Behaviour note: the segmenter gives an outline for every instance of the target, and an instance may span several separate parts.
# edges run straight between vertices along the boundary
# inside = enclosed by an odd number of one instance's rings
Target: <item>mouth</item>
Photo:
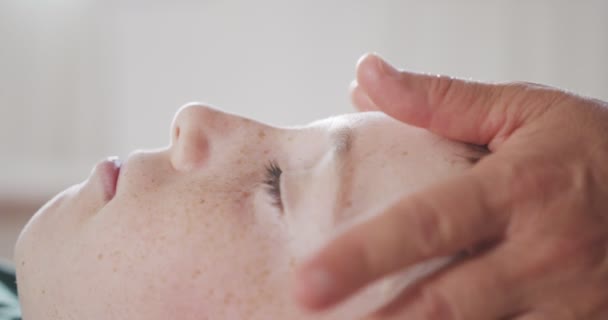
[[[119,181],[119,178],[122,164],[118,157],[111,157],[104,160],[97,164],[94,170],[94,175],[97,175],[100,179],[102,184],[104,195],[104,199],[109,202],[115,196]]]

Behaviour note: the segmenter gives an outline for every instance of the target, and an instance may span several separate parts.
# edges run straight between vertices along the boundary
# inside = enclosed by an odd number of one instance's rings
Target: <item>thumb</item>
[[[542,112],[542,103],[536,103],[527,97],[524,88],[529,84],[488,84],[462,80],[444,76],[437,76],[398,70],[375,54],[367,54],[360,59],[357,66],[357,80],[359,95],[365,94],[378,109],[397,119],[410,124],[425,128],[447,138],[482,145],[489,145],[493,149],[526,121]]]

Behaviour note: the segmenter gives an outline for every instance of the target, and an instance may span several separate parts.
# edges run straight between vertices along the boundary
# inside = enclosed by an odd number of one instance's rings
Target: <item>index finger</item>
[[[552,105],[546,102],[554,101],[561,95],[560,91],[552,88],[525,83],[514,83],[492,84],[458,79],[450,77],[416,73],[396,69],[377,55],[367,54],[360,59],[357,66],[356,86],[351,87],[351,95],[354,104],[366,110],[372,109],[382,111],[399,120],[412,125],[425,128],[442,136],[455,140],[489,146],[490,150],[495,150],[516,130],[526,123],[537,118]]]
[[[490,192],[496,185],[508,180],[500,178],[500,171],[493,167],[489,156],[477,166],[462,175],[450,178],[423,191],[404,198],[392,205],[375,217],[350,229],[335,239],[301,267],[296,274],[296,298],[300,304],[311,310],[320,310],[325,309],[344,299],[372,281],[429,258],[454,254],[462,250],[501,235],[508,222],[507,200],[504,195]]]

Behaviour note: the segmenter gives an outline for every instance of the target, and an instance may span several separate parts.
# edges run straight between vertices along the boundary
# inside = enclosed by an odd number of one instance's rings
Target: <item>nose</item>
[[[228,115],[211,107],[197,103],[190,103],[180,108],[174,117],[171,132],[171,161],[175,169],[181,171],[189,171],[204,165],[210,156],[213,138],[224,134],[229,130],[229,122]]]

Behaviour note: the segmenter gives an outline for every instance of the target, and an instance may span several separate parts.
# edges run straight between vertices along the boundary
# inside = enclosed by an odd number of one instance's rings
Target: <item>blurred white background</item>
[[[347,91],[358,57],[367,51],[376,51],[398,66],[414,70],[489,81],[520,80],[545,83],[608,100],[608,0],[450,1],[232,1],[204,0],[200,1],[0,0],[0,137],[1,141],[0,174],[0,257],[10,257],[15,238],[23,223],[44,200],[66,187],[85,178],[95,162],[108,155],[126,156],[133,149],[163,146],[168,142],[170,121],[176,109],[188,101],[205,101],[226,110],[278,125],[302,124],[333,114],[352,112]]]

